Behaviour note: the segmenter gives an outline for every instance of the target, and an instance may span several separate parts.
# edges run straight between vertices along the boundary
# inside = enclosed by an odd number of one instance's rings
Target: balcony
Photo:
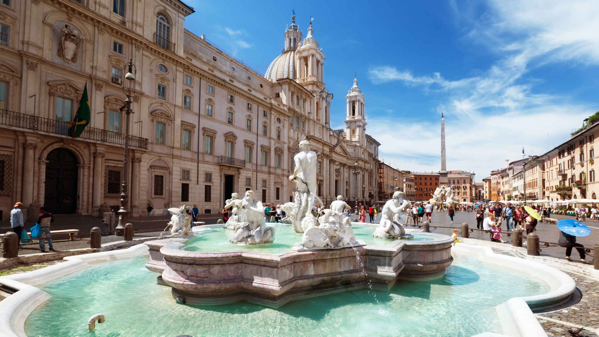
[[[154,42],[163,48],[167,49],[171,51],[175,52],[175,44],[170,41],[167,37],[161,36],[154,33]]]
[[[577,188],[582,189],[586,188],[586,181],[577,180],[577,182],[576,180],[572,186]]]
[[[235,167],[240,168],[245,168],[245,160],[242,160],[225,156],[220,156],[216,157],[216,163],[219,165]]]
[[[69,122],[63,122],[41,117],[5,110],[0,110],[0,127],[4,126],[12,128],[18,128],[37,131],[45,133],[64,136],[68,136]],[[84,130],[79,139],[83,139],[117,145],[124,146],[125,142],[125,134],[114,132],[107,130],[90,127],[88,125]],[[129,136],[128,144],[132,147],[147,150],[148,144],[148,139],[135,136]]]

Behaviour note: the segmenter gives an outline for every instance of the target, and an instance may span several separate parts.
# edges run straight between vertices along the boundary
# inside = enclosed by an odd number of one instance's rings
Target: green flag
[[[68,133],[71,137],[75,138],[79,137],[89,123],[91,114],[90,112],[89,101],[87,91],[87,84],[86,82],[83,93],[78,106],[77,110],[73,119],[69,125],[69,129]]]

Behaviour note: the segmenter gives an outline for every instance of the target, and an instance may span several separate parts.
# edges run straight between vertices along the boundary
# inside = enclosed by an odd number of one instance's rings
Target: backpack
[[[373,211],[373,207],[370,207],[368,212],[369,214],[373,214],[374,210]]]

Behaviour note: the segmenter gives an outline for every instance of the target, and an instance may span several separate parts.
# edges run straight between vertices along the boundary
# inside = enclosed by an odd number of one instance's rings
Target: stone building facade
[[[381,201],[391,199],[394,192],[399,191],[406,192],[404,184],[405,176],[401,171],[396,169],[385,163],[381,162],[379,165],[379,175],[378,180],[379,184],[378,191],[378,200]]]
[[[346,130],[330,129],[330,102],[333,96],[324,85],[324,54],[315,39],[311,24],[305,40],[295,22],[284,32],[285,50],[263,76],[211,44],[202,36],[197,36],[184,29],[185,19],[195,11],[181,1],[130,0],[5,0],[0,7],[0,23],[8,33],[0,42],[0,208],[4,220],[16,200],[28,206],[46,205],[53,213],[97,214],[101,206],[118,207],[123,169],[126,117],[122,84],[129,59],[134,65],[133,98],[129,129],[130,163],[129,206],[134,216],[142,214],[149,203],[157,213],[164,213],[166,208],[182,204],[197,204],[204,214],[218,212],[231,193],[254,189],[266,202],[281,203],[289,201],[293,187],[287,179],[292,169],[292,158],[301,139],[309,139],[318,155],[318,194],[326,203],[339,194],[365,203],[377,195],[378,142],[366,133],[364,98],[355,81],[347,96]],[[69,138],[67,131],[86,84],[91,111],[91,121],[80,138]]]
[[[421,202],[430,200],[434,192],[439,185],[439,173],[433,172],[426,172],[420,173],[412,172],[412,177],[414,178],[415,196],[413,200]]]

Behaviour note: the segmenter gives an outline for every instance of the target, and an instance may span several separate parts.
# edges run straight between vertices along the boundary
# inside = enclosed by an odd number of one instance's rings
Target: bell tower
[[[347,114],[345,122],[346,124],[346,141],[357,142],[364,146],[366,145],[366,126],[367,124],[365,116],[365,99],[358,85],[357,74],[356,75],[353,84],[346,97],[347,107]]]
[[[299,46],[301,42],[303,36],[299,28],[295,22],[295,14],[293,11],[292,21],[291,25],[286,28],[284,36],[285,42],[285,46],[284,51],[286,52],[291,51],[295,51]]]

